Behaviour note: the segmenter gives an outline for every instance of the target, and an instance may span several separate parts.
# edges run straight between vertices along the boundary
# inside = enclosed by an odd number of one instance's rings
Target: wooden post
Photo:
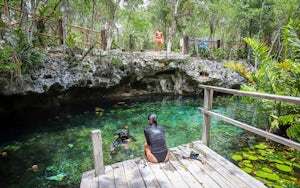
[[[190,37],[186,36],[184,38],[184,54],[188,54],[189,52],[188,45],[189,47],[189,38]]]
[[[208,146],[209,146],[210,136],[210,119],[211,119],[210,115],[209,115],[205,113],[203,115],[202,135],[202,143]],[[210,111],[212,108],[213,94],[213,90],[209,89],[204,89],[204,109]]]
[[[93,154],[94,160],[95,176],[98,176],[104,174],[104,168],[103,157],[102,146],[102,142],[101,131],[99,130],[92,130],[91,133],[92,138]]]
[[[101,30],[101,48],[104,52],[106,49],[107,44],[106,39],[106,31],[105,30]]]
[[[217,42],[217,48],[220,48],[221,44],[220,39],[218,39]]]
[[[64,43],[63,38],[63,23],[62,18],[59,18],[58,22],[59,36],[60,37],[59,40],[59,44],[63,45],[62,44]]]

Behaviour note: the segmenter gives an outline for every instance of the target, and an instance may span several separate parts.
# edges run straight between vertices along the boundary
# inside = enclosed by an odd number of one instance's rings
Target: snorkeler
[[[115,149],[117,147],[121,145],[123,145],[125,149],[128,149],[128,142],[131,141],[136,141],[134,137],[129,134],[129,130],[127,125],[126,124],[125,129],[122,129],[119,133],[115,133],[114,135],[115,139],[112,143],[111,146],[111,151],[112,153]]]

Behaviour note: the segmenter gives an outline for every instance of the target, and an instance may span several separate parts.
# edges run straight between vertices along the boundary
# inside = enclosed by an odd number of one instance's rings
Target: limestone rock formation
[[[225,68],[223,62],[212,61],[180,54],[181,53],[172,53],[168,54],[165,52],[124,52],[116,50],[105,52],[96,50],[90,55],[86,57],[81,62],[82,54],[78,53],[63,58],[62,49],[51,49],[42,57],[43,62],[40,67],[23,76],[22,80],[17,82],[12,82],[8,79],[4,79],[0,80],[0,94],[6,96],[17,94],[26,95],[30,93],[39,94],[53,94],[64,97],[64,95],[70,91],[78,89],[97,89],[111,95],[126,96],[149,94],[174,94],[197,93],[201,92],[200,84],[219,86],[227,88],[238,88],[244,81],[243,77],[232,70]]]

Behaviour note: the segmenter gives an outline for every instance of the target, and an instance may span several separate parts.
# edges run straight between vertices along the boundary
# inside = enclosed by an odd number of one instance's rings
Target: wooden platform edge
[[[171,154],[170,161],[165,163],[149,163],[144,156],[131,159],[105,166],[105,174],[95,177],[95,170],[91,170],[83,173],[80,188],[101,188],[106,187],[113,188],[117,187],[121,188],[164,187],[162,188],[190,187],[221,188],[225,187],[232,188],[238,187],[243,188],[266,188],[264,183],[256,179],[249,174],[245,172],[233,163],[220,155],[205,145],[200,141],[195,141],[190,143],[184,144],[176,147],[170,148]],[[200,154],[202,160],[205,164],[195,160],[185,158],[184,156],[188,156],[191,151],[193,151]]]
[[[250,186],[248,187],[266,188],[266,185],[262,182],[256,179],[252,176],[241,169],[233,163],[227,159],[217,153],[205,145],[200,141],[193,141],[195,142],[191,142],[194,148],[196,148],[201,151],[206,152],[205,154],[211,156],[213,156],[216,161],[217,161],[222,165],[227,168],[230,172],[236,176],[240,177],[240,179],[246,184]]]

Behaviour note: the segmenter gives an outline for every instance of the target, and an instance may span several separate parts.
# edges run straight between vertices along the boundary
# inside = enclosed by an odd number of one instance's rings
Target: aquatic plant
[[[232,154],[231,157],[238,166],[246,172],[257,178],[259,180],[263,181],[267,186],[274,187],[300,187],[300,182],[296,180],[300,178],[300,152],[294,149],[283,147],[279,147],[273,143],[262,142],[252,146],[245,147],[240,151],[238,151]]]

